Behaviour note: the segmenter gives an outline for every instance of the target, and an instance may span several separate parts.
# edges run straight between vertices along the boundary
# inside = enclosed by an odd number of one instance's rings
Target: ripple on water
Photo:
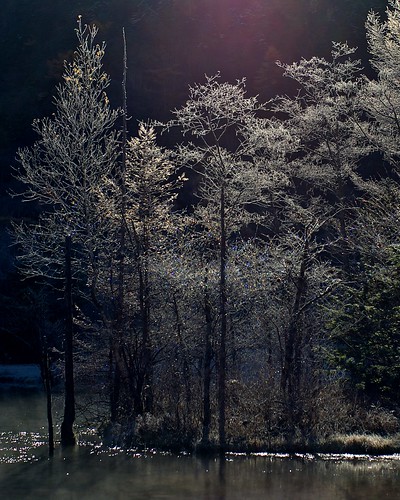
[[[42,435],[36,432],[0,432],[0,464],[29,463],[38,461],[46,452],[47,444]]]

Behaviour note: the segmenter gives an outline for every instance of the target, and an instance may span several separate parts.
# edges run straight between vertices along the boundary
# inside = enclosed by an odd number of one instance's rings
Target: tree
[[[21,167],[15,175],[26,187],[23,197],[25,201],[37,201],[42,209],[38,222],[28,226],[24,225],[14,226],[17,243],[23,248],[19,259],[20,267],[26,276],[63,280],[64,272],[65,237],[70,234],[79,256],[80,268],[85,264],[94,269],[98,258],[98,244],[101,239],[100,229],[101,213],[98,204],[97,190],[107,177],[111,177],[119,155],[118,135],[113,129],[120,112],[111,110],[106,91],[110,81],[108,75],[102,71],[102,61],[106,44],[96,45],[97,28],[88,26],[83,27],[79,17],[76,31],[79,45],[72,62],[66,64],[62,84],[57,86],[54,117],[34,120],[33,128],[40,138],[33,147],[19,150],[18,159]]]
[[[358,252],[359,258],[357,273],[357,278],[342,288],[341,296],[336,298],[331,316],[330,328],[332,337],[335,342],[332,358],[336,364],[345,370],[354,386],[364,395],[375,403],[380,403],[390,407],[398,406],[399,400],[396,388],[398,384],[399,373],[399,336],[398,332],[399,288],[399,226],[400,222],[399,199],[400,193],[396,182],[382,181],[379,190],[374,198],[365,200],[360,205],[350,236],[351,242]]]
[[[347,221],[350,216],[356,192],[368,190],[368,186],[359,171],[359,161],[371,151],[360,128],[361,116],[360,93],[363,87],[363,80],[359,74],[361,70],[360,61],[350,59],[355,50],[342,43],[333,43],[332,61],[317,57],[291,64],[278,63],[284,70],[284,75],[295,80],[300,86],[298,94],[294,99],[287,97],[278,97],[274,106],[274,111],[285,114],[288,119],[285,123],[299,143],[298,152],[292,163],[293,176],[304,184],[303,191],[312,192],[314,196],[323,195],[328,205],[334,206],[335,216],[338,222],[338,232],[341,236],[340,253],[339,257],[349,272],[349,250],[347,246]]]
[[[272,281],[276,283],[272,296],[273,307],[268,310],[279,336],[280,388],[285,407],[288,437],[292,439],[298,427],[304,436],[312,434],[313,429],[308,415],[316,413],[305,410],[310,404],[310,395],[318,390],[321,383],[328,383],[327,378],[316,375],[322,372],[323,359],[320,350],[326,343],[326,332],[324,326],[324,309],[330,301],[342,279],[341,270],[336,268],[331,264],[329,256],[336,242],[330,238],[324,239],[323,233],[332,231],[333,217],[331,211],[325,212],[318,200],[308,202],[301,198],[301,203],[294,204],[293,200],[288,200],[284,218],[280,232],[271,244],[270,271]]]
[[[152,260],[156,257],[162,259],[162,254],[169,242],[169,238],[178,229],[177,218],[172,216],[172,209],[179,185],[184,179],[183,175],[174,180],[175,166],[171,161],[169,152],[157,146],[154,128],[140,125],[138,136],[128,142],[126,181],[126,224],[129,241],[128,250],[132,256],[130,262],[136,278],[139,310],[139,323],[140,337],[135,370],[130,372],[134,376],[135,412],[139,414],[152,410],[152,367],[156,359],[157,348],[152,337],[153,309],[152,301],[157,285],[152,279]]]
[[[65,416],[62,428],[62,443],[74,444],[75,440],[73,435],[74,405],[72,362],[72,279],[75,279],[75,294],[79,292],[88,297],[88,290],[94,295],[99,263],[107,253],[106,242],[101,224],[103,218],[98,203],[97,190],[104,180],[112,175],[119,153],[118,134],[113,130],[120,111],[112,111],[105,91],[109,84],[109,78],[101,68],[106,44],[99,45],[94,42],[98,31],[95,27],[83,26],[79,17],[76,32],[79,44],[72,62],[66,62],[62,84],[58,86],[53,117],[35,120],[33,127],[39,138],[32,148],[22,149],[17,153],[21,168],[15,176],[27,186],[22,198],[26,201],[35,201],[42,207],[38,222],[28,225],[14,226],[15,238],[23,250],[19,258],[21,270],[26,276],[49,280],[54,284],[65,280],[68,306],[66,325],[67,333],[65,339],[66,367],[66,391]],[[72,257],[71,244],[75,251]],[[67,267],[66,279],[63,271]]]
[[[167,129],[176,126],[180,128],[184,136],[188,135],[194,140],[178,147],[176,154],[179,162],[182,166],[189,167],[200,176],[196,195],[199,201],[194,208],[194,224],[198,229],[198,237],[202,242],[204,254],[218,259],[218,288],[219,292],[218,305],[219,326],[218,349],[218,389],[219,443],[221,451],[225,451],[226,443],[225,427],[226,415],[226,404],[228,308],[227,264],[229,259],[228,242],[238,236],[243,228],[258,218],[253,207],[253,213],[249,208],[263,204],[266,189],[276,186],[278,174],[267,164],[252,161],[246,133],[246,128],[264,108],[255,97],[245,97],[245,80],[239,81],[235,84],[220,83],[217,75],[212,77],[207,77],[205,83],[190,87],[189,99],[183,107],[174,111],[175,118],[167,124]]]
[[[400,100],[399,74],[400,54],[400,1],[389,0],[386,12],[387,19],[382,21],[377,13],[369,12],[366,23],[366,32],[372,67],[376,72],[376,79],[366,79],[359,98],[368,120],[362,124],[362,130],[376,152],[383,156],[390,166],[389,176],[395,181],[386,180],[374,185],[373,195],[360,200],[359,207],[349,238],[359,256],[357,280],[349,285],[333,316],[332,331],[337,344],[334,358],[336,363],[347,371],[360,391],[375,401],[390,405],[398,404],[398,399],[393,389],[398,383],[398,351],[397,316],[398,290],[397,278],[398,270],[398,210],[399,152],[400,124],[399,120]]]
[[[346,371],[355,387],[373,403],[383,405],[392,409],[399,407],[398,387],[400,382],[400,347],[399,324],[400,320],[399,251],[398,244],[387,249],[388,257],[384,265],[377,263],[371,266],[367,265],[364,271],[361,275],[362,281],[359,286],[348,287],[333,316],[332,335],[335,341],[336,347],[331,354],[331,358],[334,363]]]
[[[399,82],[400,72],[400,0],[389,0],[386,12],[387,20],[381,21],[379,15],[372,11],[368,14],[366,25],[366,32],[369,50],[371,57],[370,61],[377,74],[377,80],[366,80],[367,84],[362,95],[362,103],[365,110],[373,121],[366,129],[366,133],[377,150],[381,152],[394,168],[398,176],[400,122],[399,118],[400,104],[400,86]]]
[[[360,193],[372,193],[377,184],[365,181],[359,170],[360,161],[371,149],[361,128],[362,112],[359,99],[364,83],[360,75],[360,62],[350,58],[355,50],[342,43],[333,43],[332,60],[316,57],[291,64],[278,63],[284,70],[284,75],[293,79],[300,87],[295,97],[277,97],[271,105],[277,119],[261,120],[262,124],[250,130],[249,136],[256,150],[269,164],[282,165],[280,169],[288,179],[285,194],[275,192],[275,199],[271,201],[269,212],[272,216],[269,264],[269,278],[279,284],[268,293],[272,297],[265,311],[278,336],[279,344],[275,354],[280,361],[279,368],[281,397],[285,404],[289,435],[299,426],[306,430],[305,419],[307,400],[320,383],[309,366],[322,367],[322,357],[316,354],[327,338],[323,323],[322,304],[327,304],[332,298],[341,278],[340,268],[344,268],[349,280],[356,258],[356,253],[349,240],[349,228],[356,218],[356,200]],[[268,144],[274,139],[274,147]],[[321,321],[316,329],[315,321]],[[277,120],[283,114],[284,120]],[[337,270],[331,263],[336,262]]]
[[[175,166],[170,158],[170,152],[157,145],[155,130],[150,126],[140,123],[137,137],[132,138],[127,142],[125,167],[123,177],[123,192],[119,180],[109,180],[101,186],[98,192],[99,203],[103,208],[103,215],[107,221],[113,236],[109,240],[112,247],[114,241],[120,241],[119,234],[124,231],[124,269],[121,282],[121,275],[111,279],[112,285],[109,291],[110,276],[107,270],[99,279],[102,300],[107,301],[110,293],[118,303],[119,287],[123,287],[124,303],[121,319],[112,340],[111,356],[114,376],[125,384],[124,402],[121,394],[115,393],[113,405],[118,415],[118,405],[125,415],[136,417],[152,410],[153,388],[152,373],[160,345],[156,333],[158,329],[154,311],[156,298],[162,285],[157,282],[156,273],[158,262],[171,244],[180,225],[179,218],[172,213],[173,206],[179,187],[184,180],[184,176],[175,176]],[[117,269],[121,249],[117,243],[110,255],[115,264],[110,267]]]

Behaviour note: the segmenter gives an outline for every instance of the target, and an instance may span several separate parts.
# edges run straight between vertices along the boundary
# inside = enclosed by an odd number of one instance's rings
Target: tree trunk
[[[284,393],[290,396],[296,393],[299,375],[295,361],[295,352],[299,352],[299,345],[302,339],[299,329],[299,318],[301,307],[303,303],[306,290],[306,271],[308,259],[308,241],[306,241],[301,260],[299,272],[296,283],[296,291],[289,324],[287,337],[285,345],[285,351],[284,362],[282,370],[281,387]]]
[[[175,293],[173,295],[173,302],[174,312],[176,320],[176,331],[179,341],[180,346],[180,350],[182,357],[183,381],[185,388],[185,408],[184,423],[186,429],[188,424],[191,419],[192,396],[191,385],[190,369],[186,353],[186,348],[182,334],[182,323],[181,323],[179,307]],[[177,352],[176,358],[177,362],[179,360],[179,356]]]
[[[122,108],[122,155],[119,174],[119,184],[121,200],[121,217],[120,234],[118,254],[118,300],[117,315],[116,322],[119,335],[123,327],[124,312],[125,306],[125,265],[126,243],[126,175],[127,153],[127,71],[127,55],[125,31],[123,28],[123,48],[124,52],[123,59],[123,69],[122,92],[123,97]]]
[[[205,310],[206,327],[204,361],[203,390],[203,418],[202,441],[206,446],[209,442],[209,440],[211,421],[211,406],[210,402],[211,372],[212,350],[211,342],[212,332],[212,316],[208,292],[206,289],[205,295],[204,312]]]
[[[61,442],[62,446],[75,446],[76,440],[73,429],[75,417],[75,403],[73,361],[73,314],[72,291],[71,253],[71,236],[67,235],[65,242],[66,268],[66,326],[64,347],[65,353],[65,394],[64,417],[61,427]]]
[[[150,314],[151,308],[149,294],[149,290],[148,267],[147,256],[142,257],[143,259],[140,263],[139,275],[140,289],[140,306],[142,326],[142,361],[141,359],[142,372],[141,376],[142,382],[143,408],[145,412],[152,413],[153,409],[153,373],[152,352],[150,330]],[[146,243],[145,246],[148,249],[147,238],[145,238]]]
[[[225,204],[225,189],[222,185],[220,193],[220,282],[220,291],[219,289],[220,301],[219,309],[220,317],[220,340],[218,362],[218,389],[219,399],[218,403],[219,409],[219,441],[220,451],[223,455],[225,451],[226,445],[225,420],[226,422],[226,344],[227,322],[226,304],[227,300],[226,291],[226,249]]]
[[[116,353],[115,352],[116,348],[113,339],[110,339],[109,362],[109,372],[110,394],[110,417],[111,423],[115,423],[118,421],[119,413],[120,391],[121,387],[121,375]],[[111,334],[115,336],[115,333]]]
[[[301,354],[303,337],[300,323],[301,309],[303,304],[307,286],[306,275],[308,260],[309,242],[307,238],[305,244],[301,258],[300,267],[296,282],[296,290],[295,297],[291,312],[285,347],[284,363],[282,369],[281,388],[286,406],[289,435],[291,439],[294,434],[295,428],[299,421],[301,410],[299,405],[301,370]]]
[[[42,355],[41,364],[42,378],[44,383],[46,395],[46,408],[48,427],[48,435],[49,457],[52,457],[54,454],[54,433],[52,411],[52,402],[51,379],[51,375],[50,371],[47,341],[46,337],[42,333],[40,336],[41,341]]]

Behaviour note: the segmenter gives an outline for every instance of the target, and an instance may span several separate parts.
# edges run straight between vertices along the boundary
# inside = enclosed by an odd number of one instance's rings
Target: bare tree
[[[37,201],[41,207],[40,220],[30,225],[19,225],[14,227],[16,242],[23,248],[19,260],[21,271],[27,276],[58,282],[66,280],[67,312],[65,345],[66,361],[66,393],[65,416],[62,428],[62,443],[74,444],[75,440],[72,429],[75,412],[74,407],[72,333],[72,280],[75,279],[75,292],[88,296],[95,291],[99,263],[108,250],[105,246],[103,218],[98,202],[97,191],[107,178],[113,175],[119,152],[118,134],[113,129],[120,112],[111,110],[106,91],[110,79],[101,67],[106,44],[96,45],[97,28],[83,25],[79,17],[76,32],[79,44],[72,62],[66,62],[62,84],[58,85],[55,100],[55,112],[51,118],[35,120],[33,127],[40,139],[31,147],[17,152],[20,165],[16,177],[25,184],[24,201]],[[67,266],[66,279],[63,271]],[[73,255],[71,249],[72,243],[74,248]]]
[[[217,257],[219,262],[218,283],[219,294],[218,305],[219,326],[218,349],[218,391],[219,443],[221,451],[225,451],[226,443],[225,425],[226,421],[227,342],[228,326],[228,292],[227,277],[228,249],[229,241],[251,222],[258,219],[256,213],[248,208],[264,205],[265,191],[276,183],[272,168],[268,176],[268,164],[252,161],[246,133],[247,124],[254,121],[264,107],[258,103],[256,98],[245,96],[245,80],[239,81],[233,84],[219,82],[219,75],[207,77],[205,83],[191,87],[188,101],[183,107],[174,111],[175,118],[167,124],[167,128],[178,126],[184,135],[189,137],[193,140],[178,147],[176,152],[179,163],[183,166],[189,167],[199,175],[197,195],[199,201],[194,208],[194,217],[197,227],[198,236],[202,241],[204,255],[210,255],[210,259]]]
[[[98,31],[95,27],[83,26],[79,17],[76,31],[79,44],[72,62],[66,63],[62,84],[58,86],[55,101],[55,112],[52,117],[35,120],[33,126],[40,139],[32,147],[18,151],[18,159],[21,166],[15,176],[27,187],[23,195],[24,201],[34,201],[39,203],[42,210],[38,222],[29,226],[23,225],[15,227],[16,241],[23,247],[19,258],[20,266],[26,276],[62,279],[64,272],[64,254],[65,236],[70,235],[78,251],[81,270],[85,266],[96,267],[102,214],[98,204],[97,191],[107,177],[111,177],[119,154],[118,134],[113,129],[120,112],[111,110],[106,91],[110,81],[108,75],[102,71],[102,61],[106,44],[98,45],[94,42]]]
[[[288,119],[285,125],[290,128],[292,136],[298,139],[298,154],[292,161],[292,174],[305,185],[303,191],[313,191],[314,195],[323,194],[327,204],[334,205],[338,224],[338,231],[342,239],[339,258],[349,270],[349,261],[347,243],[347,220],[350,214],[356,190],[364,191],[369,188],[359,171],[359,160],[367,155],[371,149],[360,124],[362,110],[359,98],[364,82],[360,75],[361,68],[360,61],[350,58],[356,50],[341,43],[333,43],[332,60],[316,57],[291,64],[278,63],[284,70],[284,75],[296,81],[300,87],[296,98],[278,97],[274,106],[275,111],[286,115]]]
[[[180,224],[179,218],[172,213],[173,204],[184,177],[175,175],[175,167],[170,158],[170,152],[157,145],[154,128],[140,123],[138,136],[127,141],[123,193],[119,181],[110,179],[102,185],[98,191],[99,204],[103,209],[103,215],[108,222],[111,235],[124,231],[124,260],[123,283],[120,275],[110,279],[108,270],[99,277],[98,286],[102,291],[101,295],[106,302],[110,293],[117,303],[121,285],[123,287],[124,303],[122,318],[112,338],[111,355],[114,375],[124,386],[121,394],[115,393],[113,405],[116,409],[116,418],[128,416],[133,417],[152,411],[153,389],[152,372],[159,348],[153,302],[161,286],[154,277],[158,266],[157,259],[161,259],[167,247],[171,243]],[[119,249],[115,247],[116,251],[110,254],[115,261],[111,268],[118,269]],[[108,237],[108,244],[113,247],[113,241],[120,238]],[[123,394],[126,401],[121,402]],[[118,417],[118,405],[121,411]]]
[[[369,50],[371,57],[370,61],[377,74],[377,80],[366,80],[367,84],[362,95],[362,104],[372,121],[365,128],[369,138],[374,145],[394,167],[398,175],[399,158],[400,154],[399,147],[400,125],[400,86],[399,82],[400,70],[400,2],[396,0],[389,0],[386,12],[387,19],[382,21],[377,13],[371,11],[368,15],[366,25],[366,32]]]

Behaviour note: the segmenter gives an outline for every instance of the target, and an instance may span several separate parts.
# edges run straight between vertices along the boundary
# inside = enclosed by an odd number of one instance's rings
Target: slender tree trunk
[[[119,407],[121,379],[121,375],[119,365],[117,361],[117,356],[115,352],[116,348],[112,338],[110,342],[109,359],[109,372],[110,394],[110,417],[111,423],[115,423],[118,421],[119,413]]]
[[[120,166],[119,178],[121,202],[121,222],[120,231],[119,252],[118,261],[119,259],[118,294],[117,327],[120,333],[122,327],[124,312],[124,304],[125,298],[124,294],[125,268],[126,238],[126,173],[127,151],[127,91],[126,87],[127,77],[127,57],[125,31],[123,28],[123,46],[124,50],[123,61],[123,71],[122,90],[123,100],[122,107],[123,111],[122,116],[122,156]]]
[[[142,325],[142,344],[143,348],[141,364],[143,372],[141,376],[143,380],[142,389],[144,411],[151,413],[153,409],[153,373],[150,328],[150,314],[151,308],[149,294],[149,284],[147,267],[148,265],[146,256],[144,256],[144,260],[140,264],[140,305]],[[146,243],[146,249],[148,248],[147,239],[145,239]]]
[[[211,372],[212,350],[211,342],[212,332],[212,320],[211,307],[208,292],[206,289],[205,295],[204,312],[205,310],[206,327],[204,361],[203,390],[203,418],[202,441],[206,446],[209,442],[209,440],[211,421],[211,400],[210,396],[211,380]]]
[[[182,324],[180,316],[179,305],[175,293],[173,295],[173,302],[174,312],[176,320],[176,330],[180,345],[182,358],[182,362],[183,374],[185,390],[185,406],[186,408],[184,418],[184,424],[186,428],[191,414],[192,397],[191,384],[190,370],[188,361],[184,342],[182,334]],[[178,362],[179,357],[178,352],[176,357]]]
[[[222,185],[220,193],[220,228],[221,232],[220,237],[220,291],[219,289],[220,301],[219,309],[220,315],[220,340],[218,362],[218,383],[219,405],[219,444],[221,453],[225,453],[226,443],[225,423],[226,421],[226,347],[227,319],[226,304],[227,300],[226,287],[226,249],[225,204],[225,189]]]
[[[126,87],[127,77],[127,56],[125,30],[122,30],[123,44],[122,96],[122,143],[121,147],[122,153],[121,160],[119,164],[118,180],[120,200],[120,213],[121,219],[119,230],[119,245],[117,257],[118,267],[118,281],[116,305],[111,332],[109,359],[110,408],[110,416],[111,422],[117,422],[119,417],[120,399],[122,379],[120,355],[120,349],[123,349],[124,339],[123,340],[124,324],[125,298],[125,286],[126,264],[125,260],[126,250],[126,172],[127,150],[127,91]]]
[[[51,380],[51,376],[49,362],[47,339],[42,333],[40,336],[41,340],[42,354],[41,364],[42,376],[45,388],[46,396],[46,410],[48,426],[48,435],[49,457],[52,457],[54,454],[54,432],[52,412],[52,401]]]
[[[296,291],[294,301],[292,308],[285,348],[284,364],[282,370],[281,387],[284,393],[290,397],[296,392],[297,388],[298,379],[300,375],[296,366],[296,358],[295,353],[299,351],[299,345],[302,339],[299,330],[299,317],[301,306],[303,302],[306,289],[306,272],[308,257],[308,240],[306,240],[302,255],[299,272],[296,283]]]
[[[308,262],[309,241],[307,239],[302,253],[300,267],[296,282],[296,291],[291,313],[287,335],[284,354],[284,364],[282,368],[281,389],[283,394],[286,407],[288,427],[288,438],[293,439],[295,428],[300,422],[301,412],[300,397],[301,361],[301,352],[302,348],[303,334],[300,323],[301,309],[303,304],[307,286],[306,279],[306,273]]]
[[[134,388],[133,400],[134,412],[135,416],[143,415],[145,411],[144,402],[144,371],[141,367],[136,376]]]
[[[61,442],[62,446],[75,446],[76,440],[73,429],[75,417],[75,403],[74,380],[73,353],[73,313],[72,290],[71,255],[71,237],[69,234],[65,240],[66,270],[66,326],[64,347],[65,353],[65,394],[64,417],[61,427]]]

